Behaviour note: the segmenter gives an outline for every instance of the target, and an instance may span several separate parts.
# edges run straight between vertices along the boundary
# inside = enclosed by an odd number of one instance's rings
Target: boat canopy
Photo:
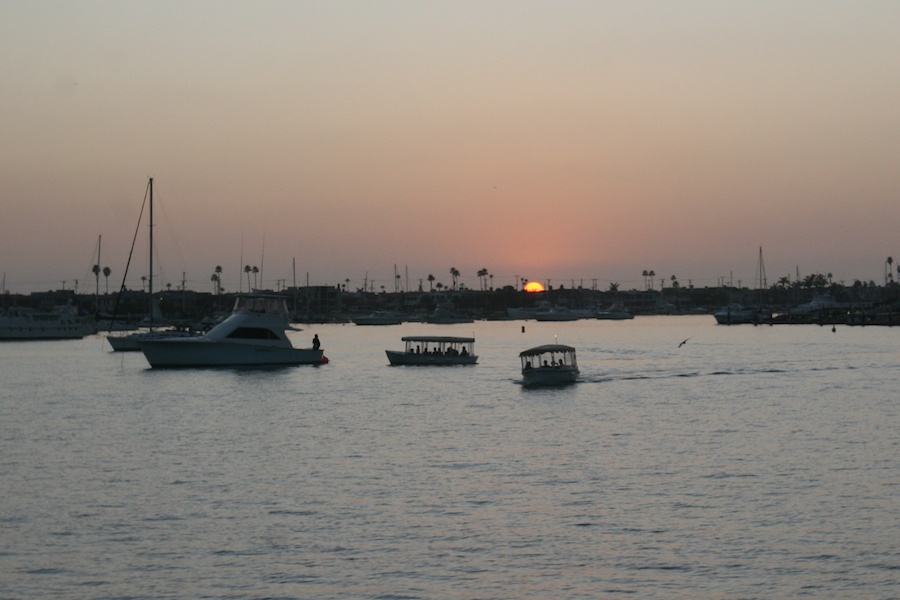
[[[546,353],[565,353],[569,352],[574,353],[576,348],[565,345],[551,344],[549,345],[544,345],[532,348],[521,352],[519,357],[536,356]]]
[[[475,339],[470,337],[433,336],[406,336],[401,338],[401,341],[408,342],[435,343],[474,343]]]

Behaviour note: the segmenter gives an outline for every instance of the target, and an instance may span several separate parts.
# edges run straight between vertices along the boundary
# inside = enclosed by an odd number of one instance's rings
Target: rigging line
[[[92,270],[93,264],[99,264],[99,257],[96,263],[94,261],[94,257],[97,257],[100,243],[99,238],[97,243],[94,247],[91,257],[90,263],[84,275],[84,281],[86,282],[94,276]]]
[[[131,247],[126,264],[121,286],[117,295],[116,301],[112,316],[110,320],[110,334],[112,330],[119,308],[122,295],[126,287],[126,281],[136,242],[140,230],[140,226],[142,221],[145,208],[147,204],[150,187],[149,181],[142,204]]]
[[[155,202],[157,207],[161,209],[168,237],[170,238],[171,244],[175,249],[178,260],[181,266],[181,271],[186,273],[185,262],[178,241],[174,234],[174,228],[171,221],[168,216],[165,203],[161,202],[158,183],[155,187]],[[163,268],[159,252],[158,243],[154,253],[159,265],[160,279],[163,282]]]

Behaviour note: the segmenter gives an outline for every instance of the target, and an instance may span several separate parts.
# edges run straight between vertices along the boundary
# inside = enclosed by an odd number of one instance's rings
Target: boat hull
[[[186,331],[155,331],[153,332],[146,332],[134,333],[126,335],[113,335],[107,336],[107,341],[115,352],[136,352],[141,350],[140,343],[146,341],[169,339],[174,338],[197,337],[196,335]]]
[[[276,347],[238,343],[208,341],[199,339],[182,339],[145,341],[139,342],[140,348],[152,368],[191,368],[257,366],[284,366],[323,363],[323,350]]]
[[[472,365],[476,364],[478,356],[474,355],[451,355],[419,354],[396,351],[386,350],[386,354],[389,361],[392,366],[441,366]]]
[[[403,320],[397,315],[390,313],[374,313],[372,314],[363,316],[359,316],[351,319],[354,324],[360,326],[382,326],[401,325]]]
[[[579,369],[570,367],[551,367],[540,367],[523,370],[522,374],[524,384],[531,386],[540,386],[563,385],[577,382],[579,374]]]
[[[763,324],[772,322],[772,315],[771,311],[760,309],[741,307],[735,308],[726,308],[713,314],[717,324],[724,325],[751,324]]]
[[[94,328],[88,325],[73,325],[69,326],[53,326],[49,327],[35,326],[4,326],[0,327],[0,341],[52,340],[81,339],[94,333]]]
[[[601,320],[629,320],[634,319],[634,315],[630,313],[606,312],[598,312],[595,316],[596,319]]]
[[[567,322],[579,320],[581,317],[575,313],[569,312],[548,312],[544,313],[537,313],[534,317],[535,320],[541,322]]]

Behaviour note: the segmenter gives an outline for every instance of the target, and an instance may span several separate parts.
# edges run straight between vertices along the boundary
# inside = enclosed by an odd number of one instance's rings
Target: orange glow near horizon
[[[535,281],[531,281],[524,286],[524,290],[527,292],[544,292],[545,290],[544,286],[540,283]]]

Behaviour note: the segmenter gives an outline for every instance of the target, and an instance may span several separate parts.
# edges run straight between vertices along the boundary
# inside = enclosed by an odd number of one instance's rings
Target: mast
[[[757,284],[760,289],[767,289],[767,284],[764,264],[763,259],[763,253],[761,245],[759,249],[758,272],[758,284]]]
[[[153,299],[153,225],[153,213],[154,209],[153,202],[153,180],[152,176],[149,180],[149,268],[148,288],[149,296],[149,321],[152,329],[154,320]]]
[[[95,292],[95,316],[99,311],[99,277],[100,271],[101,255],[102,235],[98,235],[98,243],[97,262],[94,267],[96,270],[94,270],[96,287]]]

